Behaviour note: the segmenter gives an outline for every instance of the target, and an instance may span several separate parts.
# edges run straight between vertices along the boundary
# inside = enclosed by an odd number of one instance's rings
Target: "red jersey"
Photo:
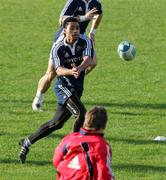
[[[102,134],[92,132],[81,128],[79,132],[72,133],[68,135],[62,140],[60,144],[55,150],[53,158],[53,164],[55,168],[56,168],[58,173],[57,178],[57,180],[114,180],[114,177],[112,171],[112,153],[111,148],[109,145],[102,136]]]

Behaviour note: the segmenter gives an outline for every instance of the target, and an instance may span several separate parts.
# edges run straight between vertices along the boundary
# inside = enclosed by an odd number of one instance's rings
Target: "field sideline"
[[[113,170],[117,180],[162,180],[166,179],[166,143],[152,141],[157,135],[166,136],[166,59],[166,17],[166,0],[102,0],[104,13],[103,20],[96,34],[96,49],[99,61],[98,65],[94,71],[86,77],[84,94],[82,100],[87,108],[97,105],[102,105],[107,108],[109,117],[109,122],[105,132],[105,136],[111,144],[113,151]],[[47,68],[48,56],[53,40],[54,33],[58,27],[58,22],[59,14],[65,1],[63,0],[52,0],[48,1],[40,0],[24,0],[20,1],[12,0],[0,0],[0,65],[1,69],[0,74],[0,139],[0,180],[36,180],[41,179],[46,180],[55,179],[55,171],[51,162],[54,149],[61,139],[71,130],[73,119],[69,120],[62,129],[55,132],[38,142],[32,147],[27,159],[27,163],[23,165],[19,163],[18,158],[19,149],[18,142],[21,138],[27,136],[52,117],[56,108],[56,99],[51,87],[45,96],[44,113],[36,113],[32,111],[31,106],[32,100],[35,94],[38,81]],[[137,49],[137,54],[135,59],[131,62],[122,61],[117,54],[117,46],[123,40],[128,40],[134,43]]]

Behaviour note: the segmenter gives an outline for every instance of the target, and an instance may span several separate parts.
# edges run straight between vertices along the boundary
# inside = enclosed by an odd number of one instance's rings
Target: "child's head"
[[[107,113],[104,107],[101,107],[97,106],[95,107],[94,107],[88,111],[87,112],[85,116],[85,120],[83,126],[83,128],[91,130],[98,130],[105,129],[107,121]]]

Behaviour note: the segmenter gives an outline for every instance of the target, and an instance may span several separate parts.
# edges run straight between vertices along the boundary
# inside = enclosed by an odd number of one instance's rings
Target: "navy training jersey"
[[[51,58],[54,65],[55,70],[56,69],[60,66],[70,69],[72,69],[72,66],[70,66],[74,63],[78,66],[82,63],[84,55],[85,56],[90,56],[92,59],[93,55],[93,48],[91,40],[84,35],[80,35],[79,39],[72,45],[72,48],[68,43],[67,45],[65,37],[61,42],[55,43],[51,51]],[[76,92],[79,98],[80,97],[81,97],[83,91],[83,87],[85,71],[82,71],[80,75],[77,79],[72,76],[61,76],[57,77],[57,81],[56,81],[54,89],[57,96],[59,96],[59,94],[61,94],[65,93],[67,98],[71,96],[72,94],[72,92]],[[58,103],[62,104],[64,103],[60,102]]]
[[[96,8],[98,10],[97,14],[102,14],[102,8],[100,0],[89,0],[88,2],[84,0],[68,0],[63,9],[60,15],[61,16],[81,16],[86,14],[86,12],[94,8]],[[81,34],[85,33],[87,27],[90,21],[91,20],[87,20],[89,21],[79,22],[80,26],[80,32]]]

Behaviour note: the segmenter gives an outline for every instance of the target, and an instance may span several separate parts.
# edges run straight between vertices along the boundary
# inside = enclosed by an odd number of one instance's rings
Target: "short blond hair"
[[[85,128],[95,130],[105,129],[108,117],[107,119],[107,113],[105,108],[100,106],[96,106],[94,107],[88,111],[86,112],[85,119],[83,126],[83,128]]]

